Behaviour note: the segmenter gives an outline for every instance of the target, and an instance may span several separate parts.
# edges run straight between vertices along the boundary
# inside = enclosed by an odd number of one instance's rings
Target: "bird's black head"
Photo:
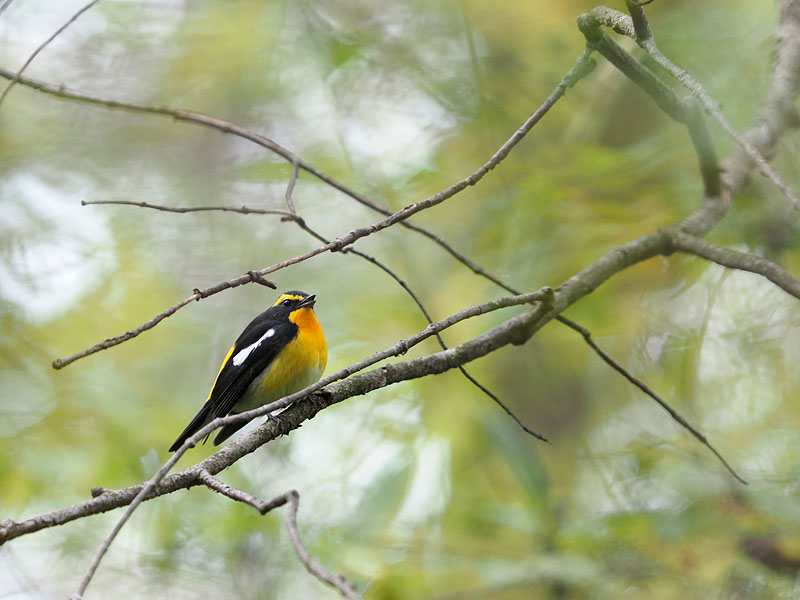
[[[302,291],[296,290],[292,290],[284,293],[279,297],[273,305],[273,307],[278,307],[290,313],[302,308],[313,308],[316,300],[316,295],[310,295]]]

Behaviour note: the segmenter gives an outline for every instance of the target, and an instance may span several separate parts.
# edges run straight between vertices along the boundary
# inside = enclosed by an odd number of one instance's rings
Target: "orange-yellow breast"
[[[235,406],[235,411],[240,412],[269,403],[300,390],[319,380],[326,366],[327,360],[327,346],[323,331],[316,318],[312,309],[305,308],[292,312],[289,319],[298,326],[297,336],[282,350],[276,358],[250,386],[244,396]]]

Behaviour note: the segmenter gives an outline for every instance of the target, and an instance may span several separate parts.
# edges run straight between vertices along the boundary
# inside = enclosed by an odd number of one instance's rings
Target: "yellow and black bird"
[[[320,379],[327,362],[327,347],[324,335],[313,309],[317,296],[294,290],[282,294],[273,305],[247,325],[228,352],[205,404],[170,448],[170,452],[177,450],[185,440],[215,418],[239,413],[259,407],[298,391]],[[216,446],[243,427],[246,423],[224,425],[213,440]]]

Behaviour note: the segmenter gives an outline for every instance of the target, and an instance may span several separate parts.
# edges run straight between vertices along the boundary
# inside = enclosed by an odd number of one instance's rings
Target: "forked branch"
[[[274,498],[270,502],[265,502],[241,490],[233,488],[212,475],[206,469],[199,469],[197,478],[210,489],[237,501],[249,505],[263,515],[280,506],[287,505],[286,524],[290,540],[298,557],[308,571],[320,581],[336,589],[343,596],[351,600],[363,600],[342,575],[334,575],[324,568],[310,553],[300,538],[297,522],[297,513],[299,505],[299,493],[295,490],[290,490]]]

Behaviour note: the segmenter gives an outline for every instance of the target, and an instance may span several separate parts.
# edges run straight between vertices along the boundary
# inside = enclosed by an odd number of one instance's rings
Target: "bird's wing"
[[[282,323],[261,315],[248,325],[229,351],[216,379],[208,399],[201,409],[171,447],[170,451],[177,449],[189,437],[216,417],[221,417],[229,414],[248,387],[269,365],[296,332],[296,326],[290,323]]]
[[[214,417],[222,417],[230,413],[247,388],[270,364],[293,336],[297,327],[290,323],[283,323],[271,319],[261,321],[257,319],[247,327],[234,344],[234,348],[223,365],[206,403],[211,404]]]

